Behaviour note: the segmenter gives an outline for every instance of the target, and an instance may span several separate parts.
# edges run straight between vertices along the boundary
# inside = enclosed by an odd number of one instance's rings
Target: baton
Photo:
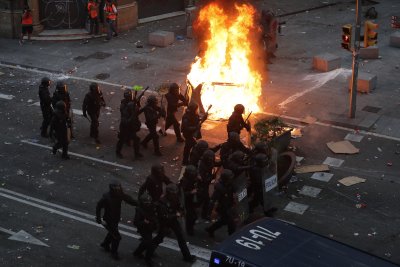
[[[83,116],[88,120],[91,124],[91,120],[87,117]]]
[[[245,121],[246,122],[247,122],[252,113],[252,110],[247,117]]]

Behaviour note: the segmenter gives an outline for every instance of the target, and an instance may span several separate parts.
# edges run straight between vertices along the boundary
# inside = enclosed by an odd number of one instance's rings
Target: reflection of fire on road
[[[231,114],[235,105],[239,103],[246,107],[246,112],[257,112],[261,111],[259,104],[262,87],[263,60],[261,41],[261,30],[258,22],[259,16],[253,6],[248,3],[232,3],[232,1],[218,0],[208,4],[201,9],[197,19],[194,24],[194,28],[200,47],[200,53],[191,67],[188,79],[194,87],[202,83],[201,99],[205,108],[212,104],[212,119],[228,118]]]

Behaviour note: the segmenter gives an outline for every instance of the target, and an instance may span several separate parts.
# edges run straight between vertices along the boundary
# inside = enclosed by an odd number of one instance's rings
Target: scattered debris
[[[17,169],[17,175],[23,176],[24,175],[24,171],[23,171],[19,169],[18,171]]]
[[[315,172],[311,177],[313,179],[325,182],[329,182],[331,178],[332,178],[334,174],[332,173],[319,172]]]
[[[293,129],[292,129],[291,133],[291,137],[294,139],[301,137],[302,137],[302,135],[301,128],[295,128]]]
[[[356,236],[359,236],[359,233],[355,233],[352,235]]]
[[[379,147],[377,147],[377,150],[380,152],[382,152],[382,149]]]
[[[329,149],[333,152],[337,154],[354,154],[359,153],[359,149],[353,146],[349,141],[345,140],[346,141],[332,142],[328,142],[327,145]]]
[[[326,164],[321,164],[319,165],[308,165],[300,166],[295,168],[295,172],[298,174],[304,173],[319,172],[329,171],[329,166]]]
[[[389,167],[393,165],[392,162],[387,162],[387,166],[389,166]]]
[[[327,157],[323,163],[324,164],[335,167],[340,167],[344,162],[344,160],[336,158],[328,157]]]
[[[298,176],[293,175],[292,176],[289,182],[292,183],[298,182],[300,180],[296,177]]]
[[[68,245],[67,247],[71,249],[78,250],[80,249],[80,246],[76,245]]]
[[[357,142],[361,142],[361,140],[362,140],[364,136],[359,134],[356,132],[357,134],[350,133],[346,135],[344,139],[350,141]]]
[[[364,208],[367,206],[365,203],[359,203],[355,205],[357,209]]]
[[[355,176],[348,176],[350,177],[346,177],[340,180],[338,180],[338,182],[346,186],[349,186],[360,183],[364,183],[366,180],[366,179]]]

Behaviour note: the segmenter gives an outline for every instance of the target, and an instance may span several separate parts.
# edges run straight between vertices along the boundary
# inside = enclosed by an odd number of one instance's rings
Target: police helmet
[[[209,149],[208,149],[203,153],[202,158],[205,160],[210,161],[214,161],[215,159],[215,152]]]
[[[151,174],[157,177],[162,176],[164,176],[165,175],[164,166],[158,163],[157,163],[153,165],[152,164],[151,170]]]
[[[132,91],[129,89],[125,89],[124,94],[124,98],[128,100],[132,100]]]
[[[242,104],[238,104],[234,106],[234,112],[241,114],[243,114],[245,109],[243,105]]]
[[[47,77],[43,77],[41,80],[41,84],[44,86],[50,86],[51,80]]]
[[[198,104],[194,102],[190,102],[187,109],[191,112],[196,112],[198,109]]]
[[[175,94],[179,94],[180,87],[179,86],[177,83],[172,83],[169,88],[169,92]]]
[[[254,159],[257,165],[263,167],[263,166],[267,166],[268,162],[268,157],[267,155],[262,153],[258,153],[255,157]]]
[[[228,135],[228,141],[235,142],[239,142],[240,140],[240,135],[236,132],[229,132]]]
[[[147,104],[150,105],[157,105],[158,103],[157,97],[154,95],[150,95],[147,100]]]
[[[56,85],[56,90],[60,93],[65,93],[67,92],[67,88],[66,84],[62,81],[58,81]]]
[[[197,175],[197,171],[196,167],[192,165],[187,165],[189,166],[186,166],[184,174],[185,177],[196,177]]]
[[[231,154],[231,158],[234,162],[241,163],[243,160],[245,155],[242,151],[238,150]]]
[[[208,142],[205,141],[205,140],[201,140],[197,143],[196,147],[198,147],[196,148],[202,151],[203,151],[209,148]]]
[[[95,93],[99,92],[99,85],[97,83],[93,82],[94,83],[91,83],[89,88],[90,90],[90,92]]]

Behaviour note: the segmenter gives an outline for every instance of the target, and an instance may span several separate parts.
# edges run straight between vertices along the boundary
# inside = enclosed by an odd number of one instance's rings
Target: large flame
[[[258,102],[262,89],[262,78],[261,71],[257,67],[255,61],[260,61],[259,48],[260,29],[256,22],[257,14],[255,8],[249,4],[234,4],[230,3],[230,8],[225,7],[217,2],[212,2],[202,8],[194,25],[194,28],[197,33],[202,33],[199,37],[201,53],[195,60],[188,75],[188,79],[194,87],[203,82],[201,99],[205,108],[212,104],[212,108],[211,113],[213,118],[227,118],[231,115],[233,108],[236,104],[243,104],[246,108],[246,112],[256,112],[260,111]]]

